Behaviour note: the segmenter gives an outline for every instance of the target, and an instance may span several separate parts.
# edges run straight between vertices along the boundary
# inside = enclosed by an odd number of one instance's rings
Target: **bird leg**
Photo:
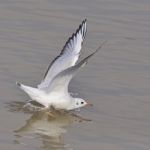
[[[49,109],[48,107],[46,114],[52,118],[56,118],[56,109],[52,106],[51,105]]]

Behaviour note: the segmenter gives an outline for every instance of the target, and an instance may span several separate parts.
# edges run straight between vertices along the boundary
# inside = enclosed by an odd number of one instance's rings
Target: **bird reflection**
[[[36,112],[33,112],[31,116],[22,127],[14,131],[15,133],[15,143],[16,143],[20,144],[21,139],[28,136],[33,136],[33,139],[35,136],[41,139],[40,141],[42,141],[42,146],[40,146],[44,149],[61,150],[68,149],[70,147],[69,144],[65,144],[63,136],[67,131],[67,127],[71,125],[71,124],[84,122],[91,121],[88,119],[82,118],[82,117],[70,112],[70,113],[62,111],[55,111],[53,112],[53,116],[49,115],[49,113],[45,111],[40,111]],[[16,110],[20,111],[22,109],[19,109],[19,105],[23,105],[21,103],[17,103],[15,102],[17,106],[16,105]],[[15,104],[11,105],[11,107],[15,105]]]

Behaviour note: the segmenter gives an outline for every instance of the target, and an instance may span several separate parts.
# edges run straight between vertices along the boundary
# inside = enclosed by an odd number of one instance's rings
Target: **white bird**
[[[80,55],[81,49],[81,47],[87,31],[86,18],[80,25],[79,27],[73,35],[69,38],[59,56],[58,56],[52,61],[47,70],[44,76],[44,78],[41,82],[36,88],[24,85],[20,83],[16,84],[25,92],[26,92],[31,99],[39,103],[44,106],[45,109],[50,108],[52,107],[56,109],[71,110],[76,109],[89,104],[84,100],[80,98],[76,98],[72,97],[68,91],[68,86],[71,80],[81,67],[82,68],[87,63],[88,59],[96,53],[102,46],[102,45],[94,52],[81,61],[77,64],[75,63],[77,62]]]

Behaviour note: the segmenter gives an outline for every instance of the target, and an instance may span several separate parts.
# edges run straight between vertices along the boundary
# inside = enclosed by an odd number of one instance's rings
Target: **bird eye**
[[[84,104],[84,102],[81,102],[81,104]]]

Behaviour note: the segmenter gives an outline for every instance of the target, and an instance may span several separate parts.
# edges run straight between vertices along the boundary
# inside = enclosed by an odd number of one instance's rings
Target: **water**
[[[150,130],[149,126],[150,122],[150,43],[150,0],[128,0],[124,1],[120,0],[95,0],[91,1],[83,0],[70,1],[64,0],[59,1],[57,0],[1,0],[0,5],[0,96],[0,149],[5,150],[11,149],[12,150],[45,150],[49,149],[56,150],[79,150],[83,149],[122,150],[150,150]],[[88,18],[88,32],[83,48],[82,58],[98,47],[105,39],[109,42],[91,59],[86,67],[81,71],[77,75],[70,85],[70,90],[75,93],[93,103],[94,107],[84,108],[79,112],[74,113],[93,121],[82,120],[81,118],[70,114],[60,115],[55,119],[51,119],[45,114],[35,114],[22,109],[23,104],[29,98],[26,94],[19,90],[15,83],[16,81],[20,81],[28,85],[36,86],[42,78],[50,61],[58,55],[68,37],[73,33],[84,18]]]

